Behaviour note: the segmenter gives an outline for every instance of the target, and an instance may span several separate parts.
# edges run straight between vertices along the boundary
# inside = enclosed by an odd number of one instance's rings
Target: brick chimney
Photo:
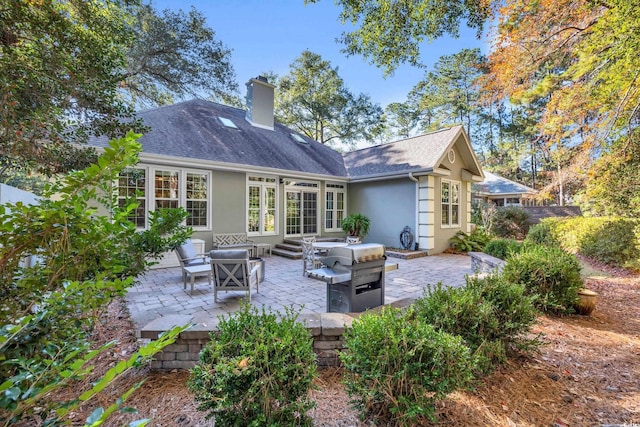
[[[269,83],[266,77],[261,76],[249,80],[246,85],[247,89],[246,103],[247,107],[246,118],[248,122],[257,127],[272,130],[274,129],[274,90],[275,86]]]

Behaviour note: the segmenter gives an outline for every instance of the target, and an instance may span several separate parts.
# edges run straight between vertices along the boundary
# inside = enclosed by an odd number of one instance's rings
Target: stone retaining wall
[[[313,339],[313,347],[319,367],[325,367],[338,366],[340,363],[338,355],[344,348],[344,332],[361,313],[302,313],[297,319],[305,325]],[[180,334],[175,343],[165,347],[161,353],[156,354],[155,359],[150,365],[151,369],[163,371],[178,369],[189,369],[196,365],[201,350],[209,342],[211,333],[217,329],[217,318],[209,324],[197,324]],[[175,315],[158,319],[140,331],[141,338],[147,340],[155,340],[163,332],[174,326],[188,324],[191,320],[185,316]],[[407,307],[415,300],[408,298],[389,305],[396,307]]]
[[[505,261],[493,256],[487,254],[482,252],[469,252],[469,256],[471,257],[471,266],[472,270],[476,273],[490,273],[494,271],[499,271],[504,267]]]

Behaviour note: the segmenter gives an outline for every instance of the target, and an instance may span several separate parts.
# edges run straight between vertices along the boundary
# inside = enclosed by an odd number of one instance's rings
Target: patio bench
[[[249,240],[246,233],[233,233],[217,234],[213,233],[213,243],[212,247],[214,250],[221,249],[245,249],[249,251],[250,256],[253,256],[253,250],[255,242],[253,240]]]

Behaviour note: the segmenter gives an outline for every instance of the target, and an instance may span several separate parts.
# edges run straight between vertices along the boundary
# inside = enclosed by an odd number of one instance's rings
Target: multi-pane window
[[[155,170],[155,181],[154,179],[155,187],[155,209],[166,208],[177,208],[179,205],[179,175],[177,171]]]
[[[124,169],[118,178],[118,205],[121,207],[134,200],[138,203],[138,207],[131,212],[128,219],[138,227],[144,228],[147,223],[147,208],[146,203],[147,181],[144,169]]]
[[[443,180],[441,187],[441,222],[442,226],[460,226],[460,183],[451,181]]]
[[[325,229],[328,231],[341,231],[342,221],[345,215],[345,186],[341,184],[327,184],[325,207]]]
[[[186,172],[186,211],[190,214],[187,218],[187,225],[193,227],[206,227],[208,224],[208,174],[204,173],[198,173]]]
[[[248,176],[248,188],[247,192],[248,198],[247,207],[248,205],[247,220],[247,233],[255,235],[272,234],[276,234],[276,208],[277,204],[276,195],[276,178]]]
[[[134,196],[140,205],[129,219],[141,228],[146,228],[148,210],[154,209],[183,207],[189,214],[186,220],[186,224],[197,229],[209,228],[209,212],[210,208],[209,191],[210,174],[205,172],[175,170],[159,167],[146,167],[125,170],[120,175],[118,181],[118,198],[121,206]],[[149,182],[149,187],[147,190],[147,182]]]

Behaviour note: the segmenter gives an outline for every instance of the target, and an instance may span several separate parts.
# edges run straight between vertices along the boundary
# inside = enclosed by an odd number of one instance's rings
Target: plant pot
[[[583,289],[578,291],[578,295],[579,299],[575,307],[577,313],[583,315],[590,315],[594,309],[596,305],[596,301],[597,293],[587,289]]]

